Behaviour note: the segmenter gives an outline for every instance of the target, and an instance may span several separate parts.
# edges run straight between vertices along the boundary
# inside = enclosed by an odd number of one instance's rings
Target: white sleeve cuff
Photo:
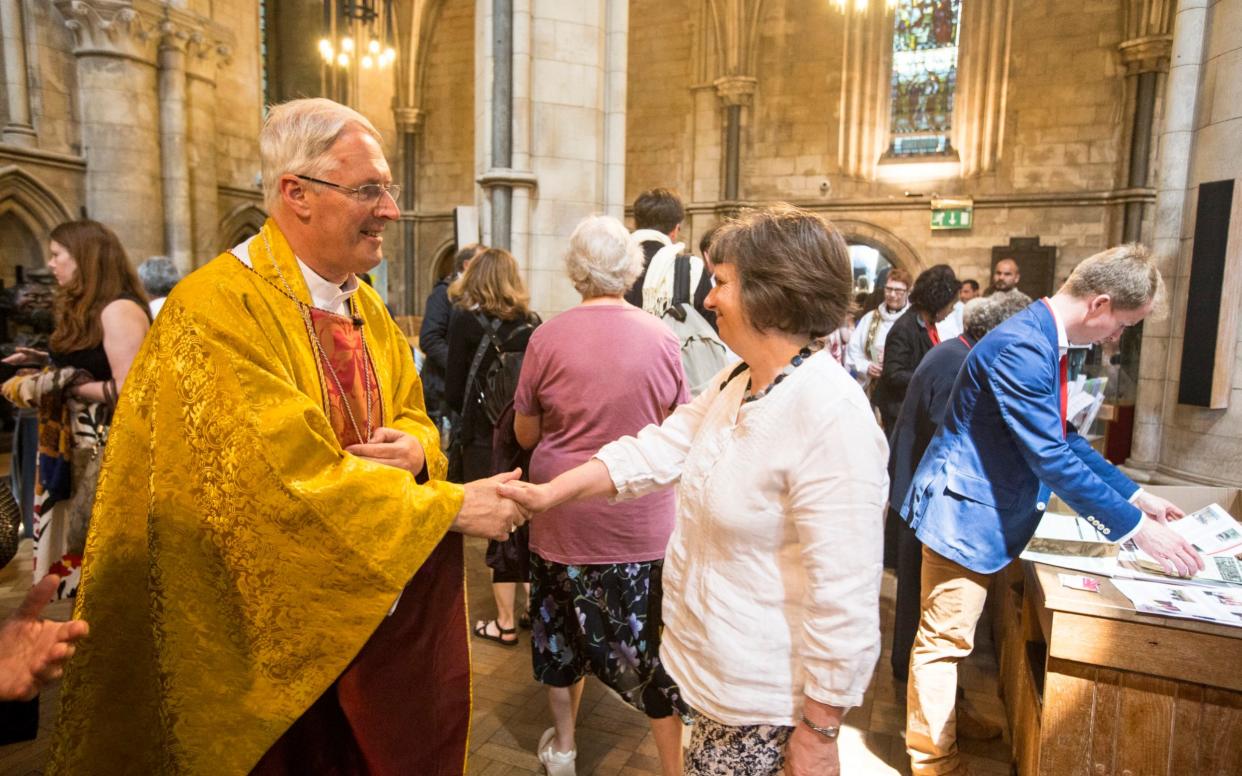
[[[1145,492],[1143,488],[1139,487],[1128,499],[1129,503],[1134,504]]]

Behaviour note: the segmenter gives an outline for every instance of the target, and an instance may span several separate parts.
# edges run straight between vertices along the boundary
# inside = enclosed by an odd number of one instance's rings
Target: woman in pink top
[[[532,650],[535,678],[547,686],[555,725],[543,734],[538,754],[551,776],[574,774],[574,724],[585,675],[592,673],[649,717],[665,774],[681,773],[681,716],[689,711],[659,660],[663,557],[674,523],[674,494],[670,490],[615,505],[604,498],[586,500],[547,511],[530,525]],[[622,296],[642,270],[642,252],[621,223],[611,217],[595,216],[583,220],[572,234],[566,260],[568,274],[584,301],[544,324],[530,338],[515,399],[517,439],[525,448],[533,448],[530,482],[543,483],[587,461],[604,443],[660,422],[689,397],[677,339],[658,319],[626,302]]]

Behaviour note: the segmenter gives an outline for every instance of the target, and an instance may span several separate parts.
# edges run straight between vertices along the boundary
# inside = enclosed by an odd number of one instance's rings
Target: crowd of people
[[[40,413],[40,480],[35,587],[25,605],[0,627],[0,694],[25,699],[67,667],[50,769],[86,773],[462,773],[470,711],[469,637],[514,648],[528,626],[532,678],[545,687],[551,721],[535,752],[550,776],[576,773],[576,719],[586,677],[593,676],[648,718],[664,774],[838,774],[837,739],[848,710],[861,704],[881,652],[880,585],[886,560],[898,577],[891,670],[907,687],[907,745],[914,774],[963,774],[956,736],[995,734],[960,700],[955,666],[970,652],[990,576],[1013,559],[1033,533],[1049,491],[1182,574],[1201,566],[1196,552],[1163,524],[1181,511],[1138,487],[1091,449],[1065,417],[1065,349],[1114,338],[1149,314],[1162,281],[1149,253],[1131,244],[1086,258],[1053,295],[1033,302],[1019,291],[1016,261],[1001,261],[986,296],[946,265],[886,272],[866,313],[855,298],[855,271],[842,233],[821,215],[781,204],[745,211],[712,227],[691,257],[679,239],[686,212],[675,192],[654,188],[634,202],[635,231],[610,216],[585,217],[565,240],[564,270],[582,302],[544,322],[533,310],[518,259],[501,248],[465,245],[424,306],[421,380],[408,344],[377,293],[357,278],[381,261],[384,227],[400,215],[378,131],[360,114],[325,99],[304,99],[271,108],[260,137],[267,222],[259,233],[181,280],[159,261],[143,274],[162,306],[153,308],[114,233],[93,221],[72,222],[53,231],[48,263],[60,286],[50,352],[21,349],[10,358],[24,369],[3,387],[11,401]],[[463,535],[487,539],[495,613],[466,624]],[[699,381],[682,332],[665,318],[679,306],[707,326],[728,363]],[[42,621],[39,608],[55,593],[79,596],[72,624]]]

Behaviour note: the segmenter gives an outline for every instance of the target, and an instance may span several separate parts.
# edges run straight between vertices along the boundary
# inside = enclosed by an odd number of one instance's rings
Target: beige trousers
[[[959,766],[956,738],[955,706],[957,697],[958,663],[973,651],[976,627],[984,608],[990,576],[972,571],[923,547],[920,620],[911,655],[907,700],[906,744],[913,776],[950,773]]]

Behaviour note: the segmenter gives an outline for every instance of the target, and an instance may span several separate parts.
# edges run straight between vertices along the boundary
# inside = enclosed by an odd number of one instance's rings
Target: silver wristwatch
[[[813,731],[823,737],[831,741],[836,741],[839,735],[840,730],[839,726],[818,726],[812,722],[803,714],[800,721]]]

